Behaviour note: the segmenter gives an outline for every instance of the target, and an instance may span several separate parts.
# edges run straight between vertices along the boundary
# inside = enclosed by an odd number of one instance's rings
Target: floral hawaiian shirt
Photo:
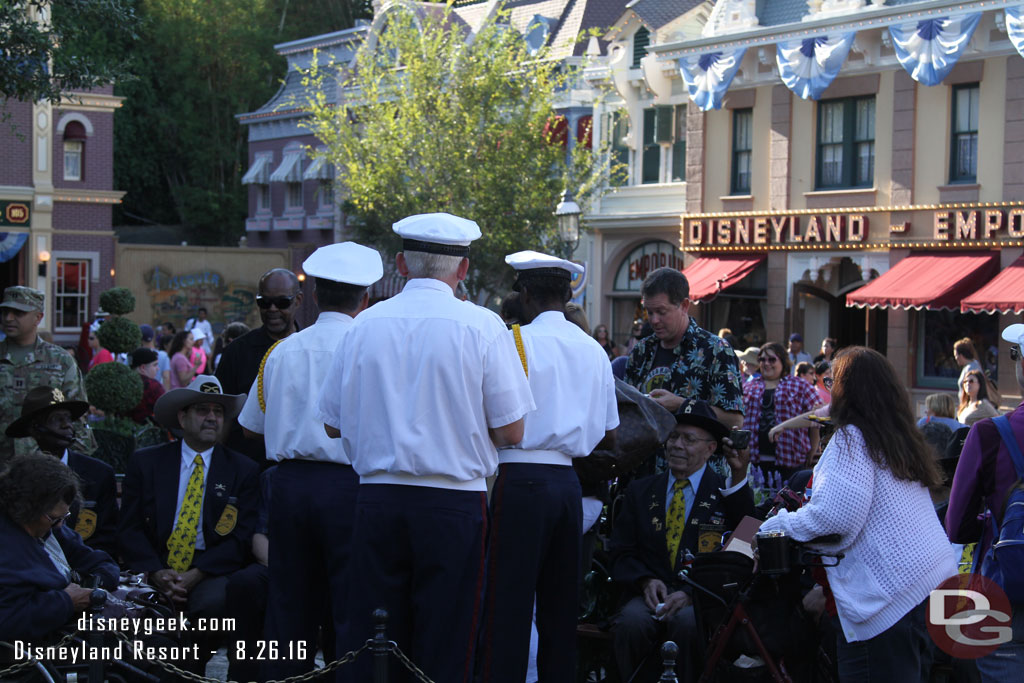
[[[657,337],[652,335],[638,341],[629,356],[625,372],[625,381],[648,395],[653,389],[662,388],[684,398],[702,400],[725,411],[742,413],[744,409],[740,370],[734,351],[723,339],[701,328],[691,317],[686,331],[679,345],[672,350],[671,355],[674,359],[669,367],[655,367],[660,343]]]

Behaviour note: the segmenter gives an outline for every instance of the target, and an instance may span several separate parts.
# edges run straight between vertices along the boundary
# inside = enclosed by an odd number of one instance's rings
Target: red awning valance
[[[690,300],[697,302],[711,300],[722,291],[736,284],[749,275],[766,258],[763,254],[753,256],[701,257],[683,271],[689,282],[690,290]]]
[[[993,278],[999,270],[998,254],[994,252],[975,252],[941,253],[912,252],[888,271],[861,288],[847,295],[847,306],[880,308],[947,310],[960,311],[961,300]]]
[[[1018,313],[1024,311],[1024,255],[1000,272],[997,276],[974,293],[964,298],[961,304],[961,312],[985,312],[989,313],[1002,312],[1011,312]]]

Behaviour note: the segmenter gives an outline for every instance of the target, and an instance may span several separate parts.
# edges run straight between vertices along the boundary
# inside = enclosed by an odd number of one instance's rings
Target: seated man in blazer
[[[724,532],[735,528],[743,517],[754,513],[753,494],[746,482],[750,449],[733,450],[728,429],[703,400],[683,403],[676,415],[677,423],[665,446],[668,471],[634,481],[626,490],[624,504],[614,523],[611,546],[612,578],[623,586],[628,599],[614,623],[614,651],[623,681],[629,680],[646,658],[651,664],[661,663],[657,650],[663,640],[672,639],[680,648],[676,672],[681,682],[696,681],[703,665],[705,641],[696,626],[690,588],[678,579],[678,572],[686,565],[688,556],[714,550]],[[707,465],[708,458],[721,450],[732,475],[727,480]]]
[[[154,416],[164,427],[182,432],[182,441],[138,450],[130,459],[122,489],[121,520],[118,531],[119,546],[125,565],[133,571],[149,572],[149,581],[191,617],[223,617],[228,576],[249,563],[251,538],[257,523],[259,468],[252,460],[219,444],[225,431],[225,422],[234,420],[244,404],[246,395],[225,395],[216,376],[198,375],[187,388],[173,389],[162,396],[154,406]]]
[[[67,401],[60,390],[47,386],[39,386],[29,390],[23,403],[20,417],[6,429],[5,434],[11,438],[34,437],[41,452],[58,458],[81,479],[80,498],[71,504],[71,515],[65,525],[79,534],[87,545],[117,558],[116,537],[118,513],[114,469],[100,460],[69,450],[75,441],[74,424],[89,410],[89,403],[82,401]]]

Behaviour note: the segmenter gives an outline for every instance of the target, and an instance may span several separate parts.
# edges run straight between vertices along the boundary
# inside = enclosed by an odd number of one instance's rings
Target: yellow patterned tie
[[[167,541],[169,567],[179,572],[187,571],[191,565],[195,550],[195,544],[201,510],[203,495],[204,463],[201,455],[197,454],[194,460],[194,468],[189,480],[183,502],[178,516],[177,523]]]
[[[674,481],[671,501],[666,516],[666,539],[670,565],[674,568],[679,551],[679,547],[684,530],[686,513],[684,492],[684,488],[688,483],[688,479]]]

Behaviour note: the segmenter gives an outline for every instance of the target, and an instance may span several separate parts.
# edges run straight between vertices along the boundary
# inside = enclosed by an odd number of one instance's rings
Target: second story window
[[[71,121],[65,126],[63,137],[63,156],[64,164],[63,180],[68,181],[81,181],[83,177],[83,169],[84,147],[87,135],[84,125],[78,121]]]
[[[320,181],[318,191],[319,203],[320,209],[329,209],[333,208],[334,200],[334,193],[333,182],[328,180]]]
[[[979,101],[980,87],[976,84],[955,86],[952,93],[952,141],[950,182],[974,182],[977,178]]]
[[[816,188],[821,189],[868,187],[873,183],[874,160],[875,97],[869,96],[820,102],[818,109],[817,159]]]
[[[262,212],[270,211],[271,207],[271,194],[269,185],[257,185],[257,209]]]
[[[647,53],[647,49],[650,44],[650,31],[645,27],[641,26],[633,35],[633,59],[631,65],[632,68],[640,68],[640,63]]]
[[[733,135],[731,193],[739,195],[751,193],[752,122],[753,109],[748,108],[733,110]]]
[[[640,183],[647,184],[675,181],[685,180],[686,105],[660,105],[643,110],[643,133],[641,157]]]
[[[289,182],[286,186],[286,208],[289,209],[302,208],[303,204],[303,187],[301,182]]]

